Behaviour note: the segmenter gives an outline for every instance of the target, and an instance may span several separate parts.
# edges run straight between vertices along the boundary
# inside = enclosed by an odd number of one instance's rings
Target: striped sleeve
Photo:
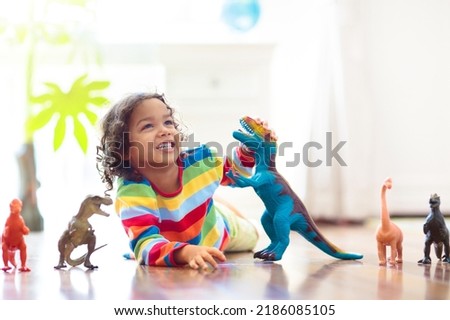
[[[120,218],[123,226],[130,240],[130,246],[133,251],[137,261],[141,264],[159,266],[177,266],[174,257],[174,252],[188,244],[168,240],[160,234],[160,226],[161,218],[156,203],[155,193],[148,183],[138,183],[121,180],[119,182],[115,207],[116,211]]]

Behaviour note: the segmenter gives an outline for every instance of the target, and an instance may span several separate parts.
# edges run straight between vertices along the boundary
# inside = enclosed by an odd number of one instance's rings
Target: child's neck
[[[174,165],[166,168],[160,168],[155,170],[155,169],[148,173],[146,177],[156,189],[160,191],[165,194],[172,194],[180,189],[181,183],[179,177],[179,169],[178,165]]]

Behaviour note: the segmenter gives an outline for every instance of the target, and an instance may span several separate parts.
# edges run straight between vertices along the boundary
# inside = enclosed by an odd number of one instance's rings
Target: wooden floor
[[[137,266],[134,261],[122,259],[125,246],[123,237],[111,236],[109,244],[92,255],[92,263],[99,265],[98,269],[91,271],[81,267],[70,268],[66,270],[56,270],[52,267],[57,264],[58,256],[54,234],[42,233],[32,233],[27,238],[29,255],[28,262],[31,272],[25,273],[14,271],[0,273],[0,299],[54,300],[67,299],[85,300],[132,299],[254,299],[375,300],[403,299],[407,300],[450,299],[450,265],[434,261],[430,266],[417,265],[417,261],[422,257],[423,246],[422,219],[412,220],[403,219],[396,221],[404,233],[404,263],[397,267],[379,266],[374,237],[376,221],[370,222],[363,226],[319,226],[323,234],[342,249],[365,254],[361,261],[341,261],[327,256],[297,234],[291,234],[291,243],[281,261],[270,263],[254,260],[251,253],[227,254],[228,261],[212,272],[200,272],[184,268],[164,268]],[[265,247],[267,239],[263,233],[257,249]],[[101,237],[96,229],[97,238]]]

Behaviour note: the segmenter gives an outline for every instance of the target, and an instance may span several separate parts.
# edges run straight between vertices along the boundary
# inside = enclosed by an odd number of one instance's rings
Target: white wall
[[[368,97],[374,116],[371,120],[373,131],[373,143],[369,145],[373,152],[373,183],[380,182],[383,177],[389,175],[394,179],[394,186],[391,197],[391,210],[403,213],[413,212],[425,214],[429,208],[427,204],[430,193],[441,194],[442,208],[445,212],[450,210],[450,145],[449,141],[450,105],[450,1],[438,0],[424,1],[416,0],[374,1],[361,2],[362,15],[364,19],[366,64],[365,71],[367,75]]]
[[[331,19],[338,17],[333,29],[323,36],[339,41],[331,49],[339,48],[337,57],[325,57],[321,64],[329,62],[333,79],[331,89],[315,89],[320,98],[310,103],[311,109],[320,116],[311,118],[311,126],[321,128],[318,132],[331,131],[347,142],[343,150],[348,167],[323,167],[306,169],[308,176],[305,192],[306,201],[315,217],[342,219],[358,219],[379,214],[379,191],[384,178],[391,175],[394,185],[388,196],[388,206],[393,214],[414,214],[427,215],[429,194],[436,192],[441,195],[443,212],[450,210],[450,145],[448,141],[448,125],[450,118],[450,39],[450,2],[438,0],[429,1],[385,0],[347,0],[330,2],[330,7],[322,6],[323,14],[330,9]],[[318,66],[319,82],[327,85],[325,73],[321,73]],[[332,116],[335,111],[340,112],[340,117]]]

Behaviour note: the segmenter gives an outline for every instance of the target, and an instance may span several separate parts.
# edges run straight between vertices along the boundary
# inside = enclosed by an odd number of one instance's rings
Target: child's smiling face
[[[127,158],[129,159],[132,167],[139,171],[150,168],[163,168],[175,164],[179,154],[179,133],[175,126],[175,122],[168,107],[159,99],[154,98],[145,100],[133,110],[128,123],[130,133],[129,138],[130,142],[130,146]]]

